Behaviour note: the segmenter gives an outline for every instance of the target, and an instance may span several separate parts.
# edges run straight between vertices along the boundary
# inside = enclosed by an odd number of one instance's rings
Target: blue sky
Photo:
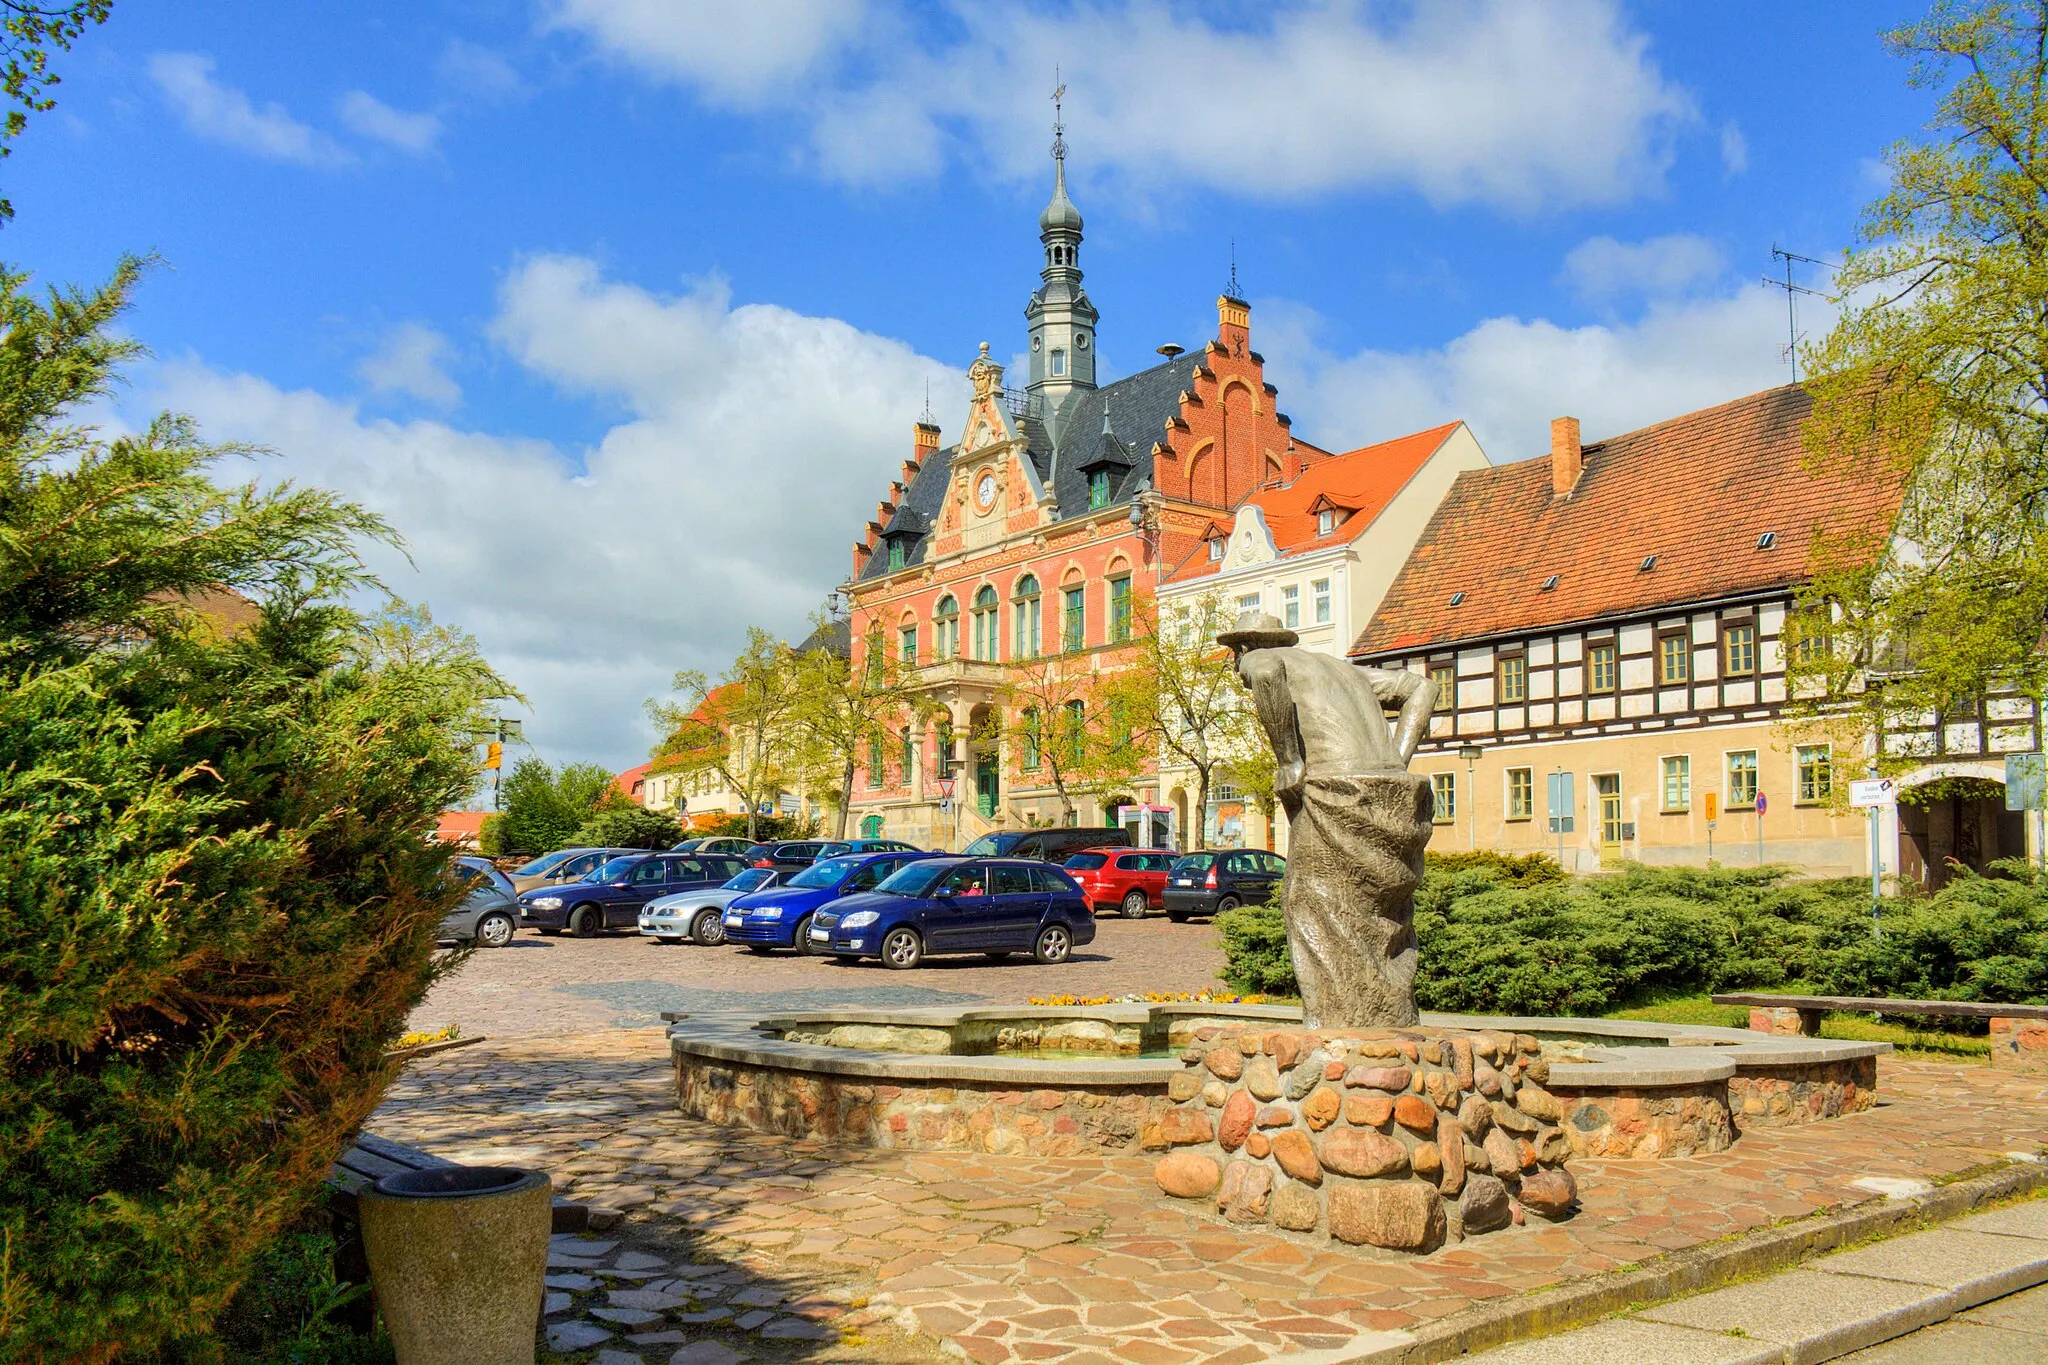
[[[393,590],[472,630],[533,702],[528,729],[545,757],[638,762],[653,737],[639,706],[683,666],[717,672],[750,623],[793,634],[848,567],[848,546],[904,454],[928,384],[947,439],[955,437],[975,344],[1015,357],[1036,269],[1054,65],[1064,79],[1073,194],[1088,220],[1082,256],[1109,376],[1142,367],[1160,342],[1201,343],[1234,249],[1259,348],[1301,433],[1339,449],[1464,417],[1496,461],[1538,454],[1552,415],[1580,415],[1589,440],[1784,381],[1784,300],[1758,285],[1774,242],[1823,258],[1850,244],[1859,208],[1883,187],[1882,148],[1924,124],[1931,104],[1876,38],[1917,4],[1440,0],[1420,5],[911,4],[892,0],[422,0],[410,5],[120,2],[63,62],[59,109],[36,120],[0,173],[20,215],[0,233],[4,258],[53,282],[97,279],[122,250],[161,255],[129,324],[152,349],[113,421],[172,406],[198,415],[211,435],[277,450],[250,473],[334,485],[386,513],[407,536],[412,558],[380,563]]]

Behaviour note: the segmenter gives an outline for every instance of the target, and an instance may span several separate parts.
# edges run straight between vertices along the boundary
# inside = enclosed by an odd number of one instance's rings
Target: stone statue
[[[1406,1026],[1418,1022],[1413,982],[1417,963],[1412,897],[1423,873],[1423,851],[1433,827],[1430,781],[1407,770],[1435,704],[1435,684],[1413,673],[1359,667],[1337,657],[1296,648],[1298,636],[1273,617],[1248,613],[1216,639],[1235,653],[1237,673],[1251,692],[1259,720],[1270,739],[1277,764],[1276,795],[1290,820],[1290,849],[1282,910],[1308,1028]],[[1390,726],[1387,712],[1396,706],[1400,714]]]

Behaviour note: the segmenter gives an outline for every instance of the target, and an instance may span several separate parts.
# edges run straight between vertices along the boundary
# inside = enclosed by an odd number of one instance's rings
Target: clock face
[[[985,512],[993,507],[997,493],[997,481],[993,472],[983,472],[976,485],[976,501],[979,508]]]

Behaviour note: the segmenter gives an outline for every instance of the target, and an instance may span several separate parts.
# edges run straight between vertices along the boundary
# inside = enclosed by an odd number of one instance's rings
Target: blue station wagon
[[[1061,869],[1038,861],[952,857],[924,858],[901,869],[869,893],[846,897],[814,915],[808,937],[816,950],[829,950],[843,960],[876,958],[892,969],[913,969],[929,956],[980,953],[999,960],[1025,951],[1046,964],[1067,961],[1075,947],[1093,942],[1097,926],[1082,888]]]
[[[520,921],[546,935],[559,934],[565,928],[577,937],[589,937],[612,927],[637,928],[640,909],[650,901],[689,889],[721,885],[742,869],[739,859],[639,853],[612,858],[582,880],[527,891],[519,897]]]
[[[782,885],[740,896],[728,904],[723,917],[724,941],[744,946],[760,955],[782,948],[809,953],[823,950],[808,935],[815,913],[823,906],[836,904],[841,898],[872,890],[910,862],[934,856],[912,851],[856,854],[824,858],[785,879]]]

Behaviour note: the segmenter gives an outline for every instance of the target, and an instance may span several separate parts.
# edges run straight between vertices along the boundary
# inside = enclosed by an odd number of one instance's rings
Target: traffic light
[[[486,747],[487,753],[484,768],[488,770],[500,769],[502,765],[502,743],[497,741],[490,741]]]

